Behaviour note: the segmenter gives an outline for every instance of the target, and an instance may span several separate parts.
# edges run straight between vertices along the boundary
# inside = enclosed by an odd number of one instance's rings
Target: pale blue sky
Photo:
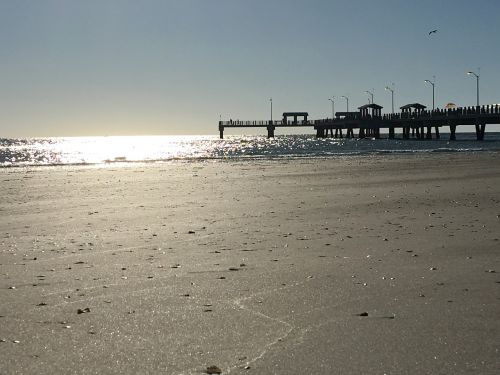
[[[269,97],[273,98],[274,117],[279,118],[282,111],[308,111],[313,119],[331,116],[330,96],[349,95],[351,109],[368,102],[365,90],[375,89],[375,102],[384,106],[384,111],[390,112],[390,94],[383,88],[394,81],[396,106],[416,101],[431,106],[431,87],[422,81],[436,75],[436,104],[441,107],[448,102],[464,105],[475,105],[475,80],[464,73],[481,67],[481,100],[483,104],[500,103],[500,0],[465,1],[413,0],[287,0],[79,0],[0,0],[0,137],[144,134],[216,134],[219,115],[224,119],[269,119]],[[336,110],[345,110],[345,100],[336,99]],[[431,29],[438,29],[437,34],[427,35]]]

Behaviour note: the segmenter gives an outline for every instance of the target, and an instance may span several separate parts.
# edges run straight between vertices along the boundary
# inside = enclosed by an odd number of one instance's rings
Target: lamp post
[[[273,121],[273,119],[272,121],[273,115],[273,111],[272,102],[272,98],[269,99],[270,103],[271,119],[271,125]]]
[[[427,80],[423,81],[430,84],[431,86],[432,84],[432,103],[433,111],[435,108],[435,76],[433,76],[433,81]]]
[[[335,117],[334,104],[334,98],[336,97],[332,96],[332,98],[329,98],[329,102],[330,100],[332,104],[332,119],[333,121]]]
[[[392,83],[392,88],[388,86],[385,87],[385,91],[386,90],[391,92],[391,98],[392,110],[392,114],[394,114],[394,83]]]
[[[346,106],[346,111],[349,112],[349,98],[346,96],[342,96],[340,97],[346,99],[346,103],[347,107]]]
[[[476,73],[471,71],[467,72],[468,75],[472,75],[475,76],[476,80],[476,86],[477,104],[478,108],[479,106],[479,79],[480,75],[479,74],[479,69],[477,75]]]
[[[371,102],[373,105],[374,101],[374,96],[373,92],[367,90],[364,92],[368,94],[371,96]],[[373,91],[373,89],[371,90]]]

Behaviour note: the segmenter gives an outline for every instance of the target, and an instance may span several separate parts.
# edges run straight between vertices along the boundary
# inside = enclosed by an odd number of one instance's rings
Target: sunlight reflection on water
[[[336,139],[319,139],[311,135],[281,136],[271,139],[261,136],[228,136],[223,141],[214,136],[128,136],[19,139],[0,139],[0,166],[45,165],[102,164],[114,164],[130,162],[152,162],[174,160],[209,159],[261,158],[304,157],[329,157],[341,155],[354,155],[376,153],[438,152],[500,150],[500,133],[489,133],[485,142],[477,142],[472,134],[463,134],[458,141],[451,142],[445,139],[438,140]]]

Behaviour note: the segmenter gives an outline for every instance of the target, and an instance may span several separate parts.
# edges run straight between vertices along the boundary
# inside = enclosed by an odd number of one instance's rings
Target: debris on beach
[[[90,312],[90,308],[86,307],[88,308],[80,309],[78,309],[77,312],[77,314],[89,313]]]
[[[368,312],[363,312],[356,315],[360,316],[365,317],[369,315]]]
[[[429,271],[430,270],[437,270],[437,267],[430,267]]]
[[[229,271],[239,271],[240,269],[236,267],[231,267],[230,266]]]
[[[195,234],[195,231],[191,230],[190,231],[189,229],[188,234]]]
[[[206,372],[208,374],[222,374],[222,370],[218,367],[214,365],[207,367]]]

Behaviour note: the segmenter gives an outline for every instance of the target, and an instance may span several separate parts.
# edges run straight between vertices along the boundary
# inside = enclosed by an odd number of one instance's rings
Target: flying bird
[[[437,33],[438,30],[436,29],[437,30],[433,30],[429,32],[429,36],[430,35],[434,33]]]

